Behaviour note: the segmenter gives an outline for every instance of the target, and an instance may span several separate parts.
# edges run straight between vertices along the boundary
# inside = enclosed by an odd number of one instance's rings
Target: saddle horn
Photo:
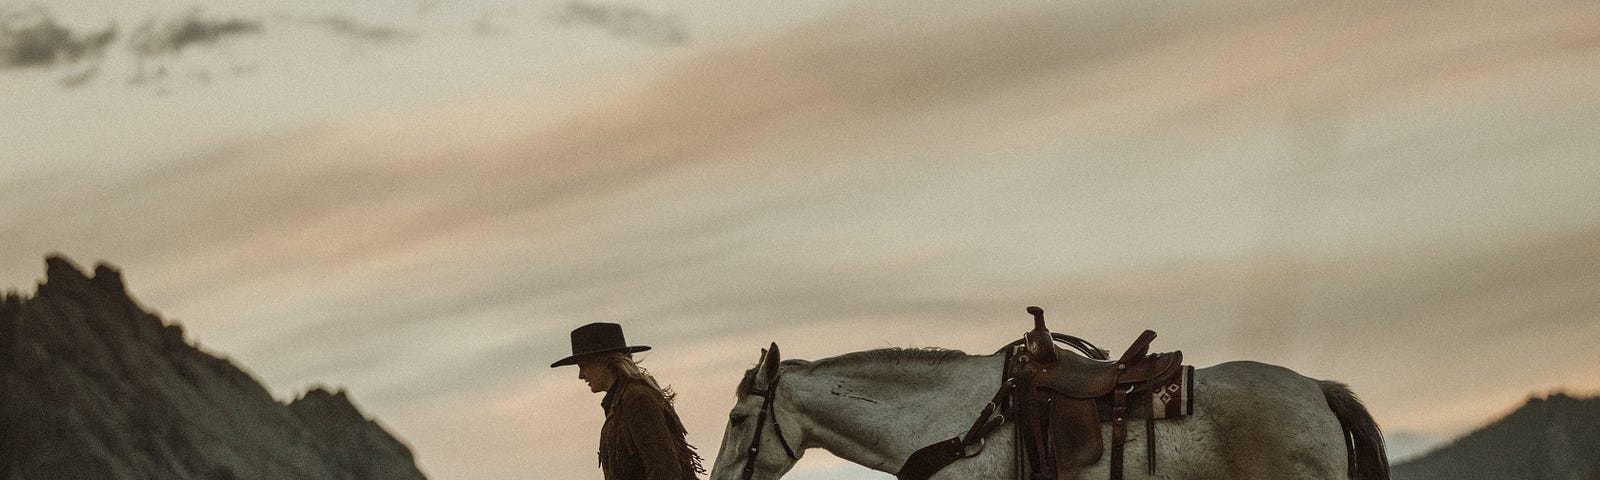
[[[1035,329],[1025,334],[1027,351],[1037,362],[1046,364],[1055,362],[1057,358],[1053,336],[1045,326],[1043,308],[1036,306],[1029,306],[1026,311],[1034,317]]]

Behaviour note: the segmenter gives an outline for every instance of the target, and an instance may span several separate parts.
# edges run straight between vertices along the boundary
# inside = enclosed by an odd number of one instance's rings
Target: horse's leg
[[[1148,474],[1144,419],[1130,421],[1123,467],[1125,480],[1208,480],[1223,479],[1256,480],[1302,479],[1313,480],[1347,480],[1347,461],[1343,433],[1317,382],[1285,368],[1253,362],[1231,362],[1195,371],[1194,415],[1180,420],[1157,420],[1156,425],[1156,469],[1153,477]],[[1090,480],[1109,478],[1109,450],[1102,460],[1085,471],[1080,478]],[[1108,450],[1111,444],[1108,431],[1104,440]]]

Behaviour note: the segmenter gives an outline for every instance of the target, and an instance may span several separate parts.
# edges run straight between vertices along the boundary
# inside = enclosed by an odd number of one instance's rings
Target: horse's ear
[[[778,347],[774,341],[768,349],[764,349],[764,356],[762,361],[763,373],[765,379],[769,381],[776,378],[781,360]]]

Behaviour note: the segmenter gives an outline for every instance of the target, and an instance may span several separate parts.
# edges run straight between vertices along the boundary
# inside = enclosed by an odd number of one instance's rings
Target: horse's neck
[[[882,471],[895,472],[910,454],[921,447],[964,433],[981,408],[991,399],[1000,382],[1002,361],[998,356],[960,358],[931,365],[925,363],[865,366],[831,372],[816,372],[786,380],[795,391],[798,408],[805,421],[807,446],[821,447],[844,459]]]

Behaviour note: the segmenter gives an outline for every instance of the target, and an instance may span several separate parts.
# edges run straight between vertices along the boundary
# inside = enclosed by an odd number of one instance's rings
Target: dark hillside
[[[313,390],[289,406],[278,402],[251,376],[228,361],[200,350],[186,340],[182,328],[145,311],[128,295],[119,272],[102,264],[89,277],[65,258],[47,258],[47,278],[31,298],[12,292],[0,297],[0,480],[152,479],[161,478],[218,480],[273,479],[343,480],[374,479],[423,480],[407,447],[355,409],[344,393]]]
[[[1558,393],[1544,398],[1534,398],[1502,419],[1423,456],[1395,466],[1392,473],[1395,480],[1480,480],[1497,479],[1542,480],[1600,480],[1600,402],[1600,398],[1577,398]]]

